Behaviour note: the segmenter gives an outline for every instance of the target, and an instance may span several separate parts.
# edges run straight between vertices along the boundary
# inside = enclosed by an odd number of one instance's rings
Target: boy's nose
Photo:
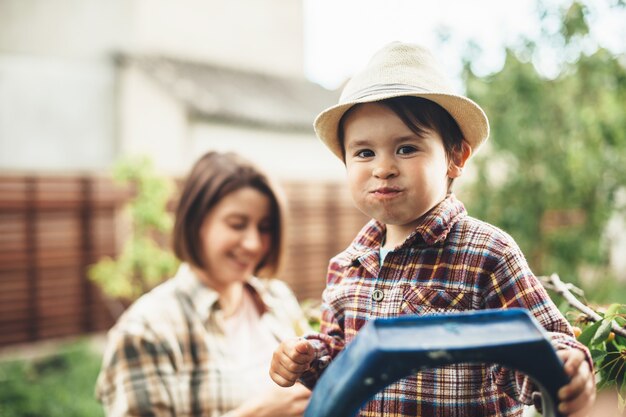
[[[384,179],[391,178],[398,175],[398,171],[396,165],[391,161],[381,161],[381,163],[377,164],[373,171],[373,177]]]

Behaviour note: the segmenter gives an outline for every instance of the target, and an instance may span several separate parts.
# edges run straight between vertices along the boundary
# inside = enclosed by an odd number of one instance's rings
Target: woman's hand
[[[227,415],[229,417],[302,417],[307,406],[311,395],[311,391],[299,383],[287,388],[274,386],[269,390],[245,403],[245,404]]]

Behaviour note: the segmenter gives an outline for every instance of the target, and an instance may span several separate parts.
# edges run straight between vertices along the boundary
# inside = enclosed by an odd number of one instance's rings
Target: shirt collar
[[[454,194],[449,194],[443,201],[426,214],[416,228],[415,232],[407,238],[405,244],[418,234],[426,244],[431,246],[436,244],[445,240],[453,226],[461,219],[467,215],[466,210],[462,202],[458,200]]]
[[[432,246],[440,242],[444,241],[452,228],[458,221],[467,215],[466,210],[462,202],[457,199],[454,194],[449,194],[444,200],[424,215],[415,229],[402,244],[393,249],[396,250],[413,245],[420,240],[427,245]],[[379,251],[387,227],[382,223],[372,219],[361,231],[348,250],[348,255],[351,261],[355,261],[359,258],[374,250]]]
[[[179,292],[189,299],[194,309],[202,321],[207,321],[212,313],[219,309],[219,293],[207,286],[203,284],[199,278],[187,263],[182,263],[173,279],[176,287]],[[253,277],[250,281],[245,283],[246,289],[250,291],[253,299],[257,305],[261,314],[268,310],[266,301],[262,295],[264,291],[262,283],[258,278]]]

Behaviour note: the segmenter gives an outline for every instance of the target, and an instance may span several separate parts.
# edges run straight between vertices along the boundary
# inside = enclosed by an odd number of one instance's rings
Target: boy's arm
[[[529,310],[550,336],[553,345],[557,350],[566,349],[576,349],[582,351],[590,368],[593,369],[593,363],[589,352],[586,347],[575,339],[570,325],[552,301],[543,286],[530,270],[523,255],[517,246],[512,246],[500,261],[497,267],[491,275],[485,298],[486,308],[513,308],[517,307]],[[498,368],[496,375],[496,384],[509,395],[521,402],[532,405],[533,392],[538,390],[527,376],[518,372],[512,372],[503,368]]]
[[[306,386],[312,389],[324,370],[329,364],[343,349],[345,345],[344,332],[338,321],[336,316],[324,301],[322,309],[320,328],[320,332],[306,335],[305,337],[311,344],[314,349],[314,358],[309,369],[301,375],[300,381]]]
[[[324,370],[329,364],[343,349],[345,345],[344,322],[343,312],[344,308],[340,301],[335,299],[335,289],[342,283],[345,273],[345,267],[334,258],[329,264],[327,278],[327,284],[322,296],[321,314],[320,323],[320,332],[307,335],[304,336],[311,344],[315,350],[314,359],[309,370],[308,370],[301,376],[300,381],[306,386],[312,389]]]

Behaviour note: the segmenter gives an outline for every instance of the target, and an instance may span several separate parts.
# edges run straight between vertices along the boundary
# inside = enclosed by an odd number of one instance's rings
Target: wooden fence
[[[117,188],[109,178],[65,176],[45,177],[0,175],[0,346],[25,342],[105,330],[111,326],[116,318],[107,307],[107,300],[86,277],[86,268],[101,257],[114,255],[121,246],[123,234],[119,229],[123,204],[130,196],[129,191]],[[287,244],[287,260],[281,277],[292,287],[300,300],[311,298],[318,299],[324,286],[326,266],[330,257],[344,248],[366,221],[366,217],[354,208],[344,185],[333,183],[305,182],[285,182],[284,186],[289,202]]]

